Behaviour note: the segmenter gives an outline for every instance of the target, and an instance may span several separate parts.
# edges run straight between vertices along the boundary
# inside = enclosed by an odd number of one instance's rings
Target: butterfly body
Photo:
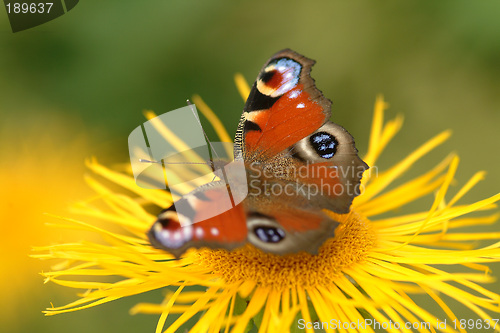
[[[331,104],[316,87],[309,73],[314,61],[287,49],[279,52],[269,59],[261,70],[252,88],[237,129],[234,146],[235,161],[244,164],[247,182],[229,186],[225,181],[207,184],[186,195],[159,215],[148,236],[154,246],[167,250],[177,257],[190,247],[204,247],[234,249],[248,242],[265,251],[277,254],[286,254],[304,251],[315,253],[327,238],[333,237],[338,223],[324,213],[323,208],[338,213],[347,213],[355,196],[359,194],[359,185],[363,172],[369,167],[358,157],[352,136],[342,127],[329,121]],[[232,205],[225,210],[217,200],[229,194]],[[240,202],[232,199],[238,194],[238,187],[245,186],[246,198]],[[210,217],[202,216],[215,208],[220,208],[223,213]],[[181,215],[179,207],[183,207]]]

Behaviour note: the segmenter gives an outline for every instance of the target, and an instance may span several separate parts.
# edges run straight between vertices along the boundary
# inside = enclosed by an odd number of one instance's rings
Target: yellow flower
[[[46,280],[68,287],[87,290],[74,303],[47,309],[44,313],[51,315],[83,309],[152,290],[170,287],[162,304],[137,304],[130,313],[160,314],[157,331],[176,332],[190,324],[190,332],[246,332],[255,324],[261,332],[312,331],[320,325],[328,332],[372,332],[379,327],[392,332],[409,332],[408,324],[420,332],[470,332],[470,322],[462,322],[447,304],[447,299],[454,299],[472,311],[480,319],[473,324],[493,327],[495,323],[490,313],[498,314],[500,295],[486,289],[481,285],[493,281],[486,263],[500,262],[500,233],[462,233],[456,229],[494,223],[499,215],[491,213],[482,217],[466,217],[469,212],[492,210],[500,194],[471,204],[456,204],[484,176],[481,172],[476,174],[452,197],[444,200],[458,166],[458,156],[451,155],[425,173],[389,190],[389,186],[424,155],[446,140],[451,133],[444,132],[431,139],[394,166],[379,174],[367,172],[363,179],[365,190],[354,202],[350,213],[343,215],[329,213],[341,223],[334,238],[327,240],[317,255],[304,253],[282,256],[265,253],[249,245],[233,251],[204,249],[189,251],[178,261],[169,254],[151,247],[145,233],[156,218],[150,212],[154,206],[165,207],[171,204],[170,194],[161,190],[148,190],[137,187],[131,176],[108,169],[93,160],[87,164],[95,174],[127,190],[129,195],[114,191],[91,177],[88,182],[108,206],[108,210],[101,209],[91,201],[78,204],[77,210],[81,213],[100,218],[123,227],[124,233],[113,232],[78,221],[62,218],[55,225],[94,231],[102,235],[107,244],[88,242],[56,245],[38,249],[46,252],[37,256],[44,259],[55,258],[65,260],[54,271],[44,274]],[[402,116],[384,124],[383,116],[386,104],[380,96],[376,101],[368,152],[363,159],[373,167],[379,156],[402,125]],[[406,215],[386,214],[419,198],[435,194],[432,206],[428,210]],[[436,303],[447,316],[447,326],[443,326],[443,320],[416,303],[411,296],[422,293]],[[199,96],[193,98],[200,110],[209,119],[223,142],[230,138],[217,118]],[[237,85],[244,100],[250,89],[241,76],[236,76]],[[479,240],[497,240],[490,246],[475,248]],[[103,276],[115,277],[114,281],[104,281]],[[168,315],[176,318],[165,325]],[[146,112],[148,118],[154,117],[153,112]]]

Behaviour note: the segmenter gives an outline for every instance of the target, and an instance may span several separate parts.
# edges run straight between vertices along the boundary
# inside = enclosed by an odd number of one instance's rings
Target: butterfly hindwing
[[[341,214],[349,212],[352,201],[360,192],[360,182],[364,172],[368,168],[367,164],[358,157],[353,137],[341,126],[329,121],[313,133],[296,143],[290,151],[293,158],[301,161],[297,169],[303,169],[307,171],[299,173],[305,177],[298,177],[294,179],[308,188],[308,198],[319,207],[331,210]]]
[[[246,201],[247,207],[247,217],[248,241],[258,248],[266,252],[283,255],[297,253],[303,251],[313,254],[317,253],[320,246],[329,238],[333,237],[336,229],[339,223],[333,220],[320,210],[310,208],[309,204],[299,196],[293,196],[285,197],[281,196],[267,198],[266,202],[259,204],[251,201],[259,200],[250,198]]]
[[[203,247],[233,249],[241,246],[248,242],[266,252],[283,255],[305,251],[311,253],[316,253],[325,240],[333,236],[338,223],[319,210],[306,209],[308,203],[298,202],[299,197],[277,198],[266,200],[267,204],[255,204],[255,199],[249,199],[218,215],[191,223],[200,218],[200,214],[209,213],[225,195],[227,188],[221,183],[216,182],[200,188],[183,197],[174,205],[160,213],[156,221],[148,234],[150,241],[155,247],[166,250],[171,253],[177,258],[189,248],[194,247],[198,248]],[[181,207],[182,213],[177,210]],[[290,202],[295,199],[295,203]]]

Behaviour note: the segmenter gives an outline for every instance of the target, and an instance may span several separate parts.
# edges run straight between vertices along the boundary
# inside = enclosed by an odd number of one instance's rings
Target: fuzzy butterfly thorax
[[[353,137],[342,127],[330,121],[331,103],[316,87],[310,73],[314,61],[288,49],[277,53],[266,62],[252,87],[237,129],[234,146],[235,160],[243,164],[246,171],[246,183],[238,182],[237,187],[245,186],[246,197],[242,202],[232,201],[233,205],[221,214],[212,216],[208,213],[222,204],[217,200],[235,194],[235,188],[222,180],[204,185],[189,193],[159,215],[149,234],[152,245],[166,250],[178,257],[190,247],[204,247],[234,249],[248,242],[265,251],[278,254],[296,253],[300,251],[315,253],[325,240],[333,236],[338,223],[324,213],[323,208],[341,214],[349,212],[352,201],[360,192],[360,181],[364,172],[368,167],[358,156]]]

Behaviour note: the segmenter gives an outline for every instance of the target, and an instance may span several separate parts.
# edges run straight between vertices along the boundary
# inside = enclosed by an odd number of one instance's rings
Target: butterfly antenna
[[[192,164],[203,165],[207,165],[207,163],[199,162],[165,162],[165,164]],[[145,159],[139,159],[139,162],[146,163],[156,163],[161,164],[161,162],[157,161],[153,161]]]
[[[193,103],[188,99],[186,102],[187,102],[188,106],[190,106],[191,110],[192,111],[200,126],[204,135],[204,136],[208,143],[212,151],[216,158],[220,160],[220,159],[212,144],[203,128],[203,127],[195,109],[195,107]]]
[[[220,160],[220,158],[217,153],[202,126],[201,122],[196,111],[194,104],[188,99],[186,102],[190,107],[202,130],[205,138],[209,145],[213,154],[217,158],[215,159]],[[222,173],[222,178],[227,184],[228,182],[226,172],[225,173],[224,168],[221,169]],[[229,191],[229,195],[233,208],[235,205],[234,200],[230,192]],[[212,164],[212,168],[215,172],[215,164],[212,159],[211,162]],[[214,181],[216,177],[212,178],[212,182]]]

